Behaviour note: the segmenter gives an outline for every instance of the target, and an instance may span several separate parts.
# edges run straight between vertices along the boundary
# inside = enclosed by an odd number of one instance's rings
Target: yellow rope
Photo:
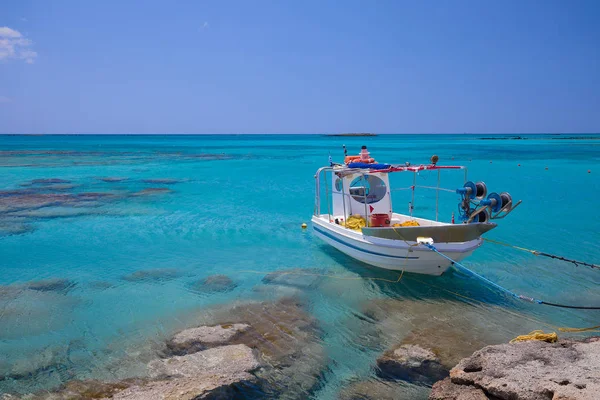
[[[600,324],[599,326],[595,326],[586,328],[570,328],[562,327],[558,328],[559,331],[564,332],[598,332],[599,327],[600,329]]]
[[[516,249],[523,251],[525,251],[535,255],[539,255],[540,252],[533,250],[516,246],[506,243],[486,238],[481,238],[485,241]]]
[[[538,341],[544,341],[549,343],[553,343],[557,341],[558,337],[555,332],[549,333],[545,333],[541,330],[535,330],[526,335],[521,335],[515,338],[510,341],[511,345],[513,343],[529,341],[537,340]]]

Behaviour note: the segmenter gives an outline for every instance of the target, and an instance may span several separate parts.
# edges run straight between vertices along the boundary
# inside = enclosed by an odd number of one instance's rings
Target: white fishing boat
[[[407,164],[398,165],[377,163],[369,155],[364,145],[359,156],[346,156],[344,164],[337,164],[330,161],[330,165],[319,169],[315,175],[316,183],[315,208],[312,220],[312,227],[316,236],[342,252],[362,262],[386,269],[432,275],[442,275],[451,265],[451,261],[430,250],[425,244],[433,245],[441,253],[456,261],[464,260],[482,245],[482,235],[497,226],[492,220],[503,218],[521,203],[513,204],[510,193],[488,193],[485,183],[466,181],[466,166],[442,166],[437,164],[438,156],[432,156],[430,164],[414,165]],[[459,223],[454,223],[454,216],[450,222],[438,221],[439,192],[446,189],[440,187],[441,171],[464,170],[464,183],[462,187],[452,190],[461,196],[459,206]],[[389,175],[402,172],[413,174],[412,196],[408,214],[401,214],[393,211]],[[421,218],[414,215],[415,190],[421,188],[434,189],[436,196],[436,220]],[[419,187],[416,183],[416,175],[425,171],[437,171],[437,187]],[[322,203],[326,203],[327,211],[322,213]],[[320,197],[324,190],[325,198]]]

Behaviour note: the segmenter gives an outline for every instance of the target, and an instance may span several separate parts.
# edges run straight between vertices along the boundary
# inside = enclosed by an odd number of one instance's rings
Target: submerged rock
[[[44,178],[42,179],[35,179],[29,182],[30,185],[40,185],[59,184],[67,184],[72,182],[69,180],[57,178]]]
[[[476,399],[492,398],[502,400],[529,400],[562,399],[592,400],[597,399],[600,392],[600,338],[596,337],[581,341],[561,340],[556,343],[548,343],[540,341],[534,341],[488,346],[476,352],[471,356],[460,361],[450,372],[450,377],[434,385],[430,399],[435,400],[446,400],[471,398]],[[487,397],[481,397],[480,391]]]
[[[71,290],[76,286],[76,282],[68,279],[54,278],[49,279],[29,282],[23,286],[26,288],[32,290],[44,292],[52,291],[53,292],[60,292],[65,293]]]
[[[147,281],[160,282],[175,279],[183,275],[180,270],[169,268],[155,268],[157,269],[140,270],[124,276],[121,279],[132,282],[140,282]]]
[[[402,345],[397,348],[386,352],[376,361],[381,375],[388,378],[423,382],[431,384],[448,376],[448,370],[442,366],[438,357],[432,351],[416,345]]]
[[[30,211],[46,207],[84,207],[97,206],[116,199],[120,199],[124,197],[116,193],[102,192],[64,193],[51,192],[47,193],[42,193],[28,189],[8,191],[0,191],[0,213],[11,213],[11,215],[18,211]]]
[[[514,312],[509,312],[499,307],[487,306],[483,307],[456,301],[438,302],[396,299],[373,300],[364,307],[364,315],[373,322],[363,326],[362,337],[378,338],[378,343],[386,348],[395,348],[401,345],[416,345],[432,351],[439,359],[442,366],[449,370],[464,357],[487,345],[505,343],[524,330],[539,329],[539,325],[524,319]]]
[[[99,179],[99,180],[110,183],[119,182],[120,182],[130,179],[126,177],[102,177],[97,179]]]
[[[172,337],[167,343],[167,347],[172,353],[177,355],[188,354],[213,347],[225,345],[232,342],[235,337],[248,330],[250,326],[246,324],[223,324],[225,325],[205,326],[183,330]]]
[[[434,400],[488,400],[490,399],[483,390],[473,386],[466,386],[453,384],[450,379],[445,379],[434,384],[429,399]]]
[[[145,179],[141,180],[145,183],[158,184],[174,184],[182,182],[182,180],[170,178],[159,178],[157,179]]]
[[[24,358],[14,359],[9,363],[8,360],[0,360],[0,380],[13,380],[17,381],[25,379],[44,379],[52,374],[63,375],[68,374],[68,368],[69,364],[68,355],[68,347],[64,346],[55,346],[42,349]]]
[[[9,286],[0,286],[0,340],[21,339],[54,330],[59,330],[71,320],[71,314],[80,301],[76,297],[65,296],[64,292],[48,290],[31,290],[22,285],[11,285]]]
[[[283,298],[290,298],[292,297],[299,298],[306,294],[305,292],[300,289],[288,286],[280,285],[261,284],[255,286],[252,288],[253,292],[260,294],[264,298],[272,299]]]
[[[232,279],[225,275],[212,275],[210,276],[195,282],[190,285],[190,287],[193,291],[201,293],[229,292],[237,287],[237,285]]]
[[[324,271],[319,269],[311,268],[301,269],[303,268],[295,268],[293,269],[277,271],[267,274],[263,279],[263,283],[281,285],[295,287],[303,289],[314,288],[320,285],[324,279]]]
[[[274,302],[248,303],[229,307],[214,315],[215,320],[224,323],[238,322],[248,324],[251,328],[234,337],[232,343],[244,344],[258,351],[266,364],[256,374],[260,379],[260,384],[263,391],[277,398],[294,399],[305,399],[319,382],[328,360],[320,338],[321,333],[316,320],[303,309],[303,303],[294,298],[285,298]]]
[[[367,380],[354,382],[342,389],[338,396],[338,400],[427,400],[430,391],[427,387],[409,384],[405,382],[385,381],[376,379]]]
[[[29,224],[18,221],[8,220],[0,220],[0,237],[7,236],[24,234],[32,231],[35,229]]]
[[[63,385],[59,390],[52,393],[38,394],[31,397],[31,400],[79,400],[98,399],[111,398],[117,393],[132,386],[141,386],[149,382],[147,379],[131,378],[116,382],[104,382],[96,380],[72,380]],[[25,397],[29,400],[29,396]]]
[[[131,196],[141,196],[157,194],[161,194],[168,193],[172,192],[172,190],[168,188],[148,188],[132,193]]]
[[[219,347],[184,356],[152,361],[148,366],[152,378],[139,378],[127,379],[117,382],[102,382],[95,380],[69,382],[55,392],[48,392],[26,397],[32,400],[80,400],[101,399],[124,400],[165,400],[232,399],[241,388],[255,384],[257,378],[250,373],[260,367],[260,363],[253,351],[245,345],[232,345]]]
[[[98,290],[103,290],[113,288],[116,286],[113,283],[104,281],[92,281],[94,282],[90,282],[88,286],[91,288]]]
[[[156,378],[166,376],[172,376],[176,375],[180,376],[200,379],[204,375],[211,375],[234,376],[241,373],[246,373],[255,370],[261,365],[252,350],[246,345],[239,344],[237,345],[227,345],[214,348],[181,356],[175,356],[167,359],[155,360],[149,364],[150,376]]]
[[[243,345],[232,345],[219,347],[183,356],[176,356],[168,359],[152,361],[149,365],[150,375],[157,380],[142,380],[138,383],[133,384],[129,381],[124,381],[123,385],[128,385],[122,390],[114,390],[103,398],[109,398],[115,400],[171,400],[179,399],[184,400],[207,399],[231,399],[239,388],[256,383],[256,377],[250,373],[260,367],[260,363],[251,349]]]
[[[56,391],[41,393],[27,400],[59,400],[110,399],[114,400],[179,399],[219,399],[254,398],[304,399],[310,396],[326,368],[327,358],[320,339],[320,332],[314,319],[304,309],[302,303],[292,299],[284,299],[274,302],[254,302],[214,307],[209,313],[205,309],[193,319],[207,325],[184,330],[173,336],[166,346],[181,353],[175,356],[164,351],[164,344],[154,350],[145,363],[148,373],[146,377],[115,382],[81,381],[69,382]],[[163,359],[156,359],[162,353]],[[140,351],[137,346],[133,353]]]

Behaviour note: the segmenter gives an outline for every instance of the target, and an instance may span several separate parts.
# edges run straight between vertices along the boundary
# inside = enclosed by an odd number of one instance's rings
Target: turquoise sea
[[[343,137],[312,135],[113,136],[109,135],[0,136],[0,393],[26,393],[55,389],[71,379],[116,380],[143,374],[144,351],[190,323],[193,315],[211,312],[217,306],[233,302],[266,301],[289,294],[305,297],[306,309],[320,325],[318,342],[326,356],[316,383],[307,385],[298,398],[335,399],[355,382],[379,382],[375,362],[382,352],[410,334],[427,336],[427,328],[442,319],[459,341],[498,343],[537,328],[547,331],[559,326],[584,327],[600,324],[600,311],[563,309],[518,302],[455,270],[437,278],[408,274],[398,283],[370,279],[397,280],[398,274],[365,266],[324,245],[300,224],[310,222],[314,201],[314,173],[331,158],[343,161],[342,144],[355,154],[364,143],[379,162],[422,164],[437,153],[441,164],[467,165],[469,179],[485,181],[491,191],[507,191],[524,202],[487,236],[492,239],[594,263],[600,263],[598,199],[600,195],[600,136],[578,135],[466,135],[382,135],[375,137]],[[600,271],[565,263],[486,242],[464,265],[517,293],[557,303],[600,307]],[[295,270],[354,279],[308,279],[304,274],[283,289],[262,280],[273,271]],[[235,286],[222,291],[204,291],[194,283],[217,273],[231,278]],[[416,192],[415,213],[434,218],[433,191]],[[458,194],[442,193],[439,219],[449,221],[458,204]],[[442,175],[442,186],[453,189],[463,184],[463,174],[450,172]],[[394,192],[394,210],[405,214],[410,199],[407,191]],[[437,174],[424,171],[417,178],[420,185],[435,186]],[[399,174],[391,181],[399,187],[409,186],[413,177]],[[427,388],[415,392],[414,398],[427,398]],[[378,321],[367,311],[377,305]]]

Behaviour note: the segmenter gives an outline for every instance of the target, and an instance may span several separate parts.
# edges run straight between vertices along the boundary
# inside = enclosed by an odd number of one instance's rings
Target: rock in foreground
[[[402,345],[395,349],[386,352],[376,361],[382,376],[389,378],[411,381],[417,381],[431,384],[436,381],[448,376],[448,371],[442,366],[438,357],[431,350],[415,345]]]
[[[352,382],[341,391],[338,396],[338,400],[423,400],[428,398],[429,388],[425,386],[411,384],[401,381],[387,381],[376,379],[370,379],[368,380]]]
[[[91,380],[85,381],[70,381],[60,391],[23,397],[28,400],[89,400],[93,399],[132,400],[181,400],[204,399],[232,399],[239,390],[247,387],[252,388],[258,379],[251,373],[260,367],[259,361],[253,350],[244,345],[228,345],[207,350],[184,356],[152,361],[148,366],[150,371],[151,378],[136,378],[110,383]]]
[[[188,354],[209,348],[228,344],[239,334],[248,330],[250,326],[246,324],[225,324],[213,326],[202,326],[195,328],[186,329],[176,334],[167,342],[167,346],[172,353],[178,355]]]
[[[531,341],[512,344],[505,344],[485,347],[464,359],[450,371],[450,377],[434,385],[429,400],[475,400],[491,398],[501,400],[589,400],[597,399],[600,392],[600,338],[596,337],[582,341],[562,340],[552,344],[539,341]]]

